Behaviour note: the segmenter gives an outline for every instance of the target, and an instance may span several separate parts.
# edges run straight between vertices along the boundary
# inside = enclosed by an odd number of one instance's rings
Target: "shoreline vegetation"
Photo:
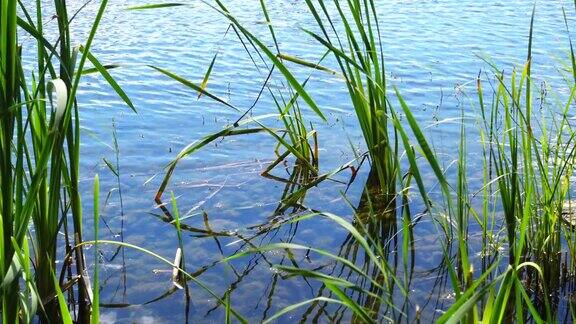
[[[559,318],[559,293],[576,273],[574,261],[576,250],[576,208],[573,186],[576,157],[576,131],[573,124],[576,105],[576,56],[570,33],[575,31],[567,12],[576,13],[576,3],[562,10],[569,51],[561,71],[568,94],[552,102],[532,77],[536,4],[528,26],[525,63],[506,73],[486,59],[487,70],[477,75],[475,93],[467,93],[468,105],[461,111],[458,156],[446,166],[399,89],[388,81],[385,60],[387,53],[383,44],[376,0],[304,0],[313,25],[300,30],[302,37],[309,37],[324,54],[316,61],[303,60],[283,48],[265,0],[256,0],[267,25],[267,35],[259,36],[237,19],[224,0],[204,2],[230,22],[227,32],[236,37],[260,74],[266,76],[254,105],[243,111],[209,91],[208,83],[219,54],[214,55],[198,84],[162,67],[150,65],[150,71],[179,83],[199,97],[216,102],[236,112],[238,119],[220,131],[202,138],[184,147],[167,167],[154,199],[163,213],[159,218],[173,226],[178,239],[174,261],[120,238],[116,241],[99,239],[100,207],[100,179],[95,175],[92,197],[80,196],[80,105],[77,96],[83,75],[98,73],[134,114],[138,110],[109,71],[122,66],[102,64],[90,50],[109,1],[100,0],[88,37],[76,48],[70,23],[82,11],[70,12],[65,0],[35,1],[1,0],[0,11],[0,230],[1,315],[3,323],[98,323],[100,314],[99,247],[105,245],[138,251],[166,264],[172,274],[173,291],[184,290],[187,311],[191,304],[191,289],[201,289],[215,300],[225,322],[250,322],[237,308],[233,287],[211,287],[187,269],[184,231],[189,229],[182,219],[174,193],[170,191],[170,182],[180,162],[218,140],[264,134],[276,141],[272,162],[260,174],[286,185],[274,215],[289,215],[280,221],[262,225],[256,236],[265,235],[281,226],[302,225],[319,217],[347,234],[338,252],[290,241],[255,244],[240,236],[245,248],[216,262],[224,265],[257,254],[276,253],[282,257],[280,264],[270,264],[282,279],[312,281],[319,288],[315,297],[285,307],[261,320],[271,323],[304,308],[303,322],[315,320],[306,316],[335,304],[345,311],[333,321],[374,322],[417,322],[431,318],[440,323],[569,322],[576,318],[573,300],[566,302],[565,318]],[[349,99],[349,106],[364,139],[364,153],[353,149],[355,159],[325,173],[321,170],[319,131],[307,116],[312,115],[323,123],[327,120],[323,107],[317,103],[308,83],[313,75],[322,73],[342,81]],[[425,218],[434,224],[439,236],[438,247],[443,256],[441,269],[454,301],[439,313],[425,316],[411,297],[415,264],[413,227]],[[351,215],[338,215],[306,207],[306,192],[343,171],[352,171],[351,184],[360,168],[370,169],[358,205],[354,207],[342,191],[342,198],[351,205]],[[480,190],[471,191],[468,142],[476,131],[480,140],[482,184]],[[294,255],[316,255],[331,261],[331,269],[309,268],[293,262]],[[35,39],[33,72],[22,64],[21,34]],[[175,10],[186,3],[158,3],[126,8],[128,14],[138,15],[141,10]],[[83,210],[82,200],[93,200],[94,238],[84,236],[83,220],[91,213]],[[58,39],[50,43],[43,28],[47,13],[56,12]],[[114,161],[103,160],[120,184],[119,149],[114,125]],[[274,104],[268,115],[254,115],[252,109],[261,96],[269,96]],[[292,168],[287,178],[276,170],[288,161]],[[470,245],[471,234],[481,237],[481,247]],[[306,71],[308,78],[297,78],[295,71]],[[209,227],[202,235],[217,236]],[[474,115],[474,122],[464,120]]]

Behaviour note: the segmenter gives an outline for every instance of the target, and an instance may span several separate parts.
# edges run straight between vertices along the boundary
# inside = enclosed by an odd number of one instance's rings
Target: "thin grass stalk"
[[[94,270],[93,297],[90,320],[90,324],[95,324],[99,323],[100,316],[99,315],[99,302],[100,298],[99,275],[99,261],[100,263],[98,242],[99,236],[99,223],[100,215],[99,204],[100,186],[98,174],[96,174],[94,179],[93,194],[93,203],[94,237]]]

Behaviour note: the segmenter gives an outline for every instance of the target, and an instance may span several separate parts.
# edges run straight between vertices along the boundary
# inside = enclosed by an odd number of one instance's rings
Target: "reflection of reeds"
[[[282,194],[277,207],[274,213],[274,216],[284,214],[288,209],[292,208],[290,214],[294,214],[306,210],[304,203],[305,198],[309,188],[307,185],[316,179],[316,173],[308,169],[308,167],[297,164],[293,166],[291,172],[288,172],[288,177],[284,178],[267,173],[261,173],[265,177],[285,184]]]
[[[388,195],[381,197],[376,196],[382,194],[380,184],[372,169],[355,212],[355,227],[371,242],[373,251],[381,258],[390,262],[392,275],[396,276],[397,271],[398,255],[394,253],[391,260],[391,252],[397,251],[398,247],[397,224],[396,216],[397,212],[395,198]],[[393,301],[394,285],[392,278],[388,278],[388,282],[384,282],[385,276],[371,262],[366,256],[358,256],[364,253],[359,249],[358,242],[349,234],[344,242],[340,255],[349,260],[362,260],[362,270],[371,276],[372,281],[362,277],[356,285],[365,289],[366,293],[360,293],[356,301],[367,310],[372,318],[377,320],[380,314],[394,313]],[[356,313],[352,321],[360,321]],[[382,296],[388,299],[383,303]],[[382,303],[385,309],[381,311]]]
[[[400,262],[404,263],[405,279],[410,281],[413,261],[398,259],[398,254],[390,253],[398,249],[398,242],[396,216],[382,214],[398,213],[392,207],[395,203],[390,200],[385,202],[380,198],[377,204],[372,196],[374,192],[381,194],[379,184],[374,188],[374,179],[368,179],[359,204],[355,211],[354,223],[349,224],[343,219],[334,215],[325,215],[337,225],[341,226],[349,233],[342,244],[336,256],[326,251],[313,247],[290,243],[291,240],[252,247],[249,251],[238,253],[226,259],[228,261],[250,253],[261,254],[270,250],[286,250],[286,257],[293,255],[292,250],[306,251],[306,258],[314,258],[315,253],[332,261],[323,266],[307,269],[296,263],[284,264],[283,259],[274,266],[285,274],[281,277],[302,277],[306,282],[316,280],[322,284],[316,297],[300,304],[300,307],[309,304],[301,320],[305,320],[314,313],[314,308],[318,308],[314,319],[325,313],[327,305],[336,302],[335,298],[340,299],[340,303],[353,311],[353,320],[358,321],[371,321],[379,319],[382,313],[387,314],[390,310],[402,313],[395,305],[392,298],[396,286],[401,292],[409,283],[402,283],[397,277],[396,265]],[[405,232],[408,238],[402,242],[408,252],[412,243],[410,221],[407,219]],[[316,214],[305,214],[288,221],[295,224]],[[266,319],[270,321],[288,310],[282,310]],[[272,282],[276,282],[278,273],[274,273]],[[332,318],[340,317],[338,309]]]
[[[300,198],[304,196],[298,185],[292,182],[299,180],[291,176],[292,180],[271,178],[286,184],[283,194],[276,209],[270,217],[269,221],[246,228],[247,231],[255,231],[251,234],[241,234],[237,232],[224,231],[216,231],[212,229],[208,212],[202,212],[203,228],[196,227],[176,221],[179,218],[164,205],[158,205],[163,214],[152,214],[163,221],[174,225],[181,241],[181,230],[198,239],[213,239],[216,247],[220,254],[225,258],[222,239],[237,239],[229,245],[237,245],[234,254],[247,249],[254,250],[266,240],[270,242],[276,239],[279,232],[287,226],[286,234],[281,239],[286,242],[290,242],[296,234],[297,224],[290,222],[291,213],[286,213],[287,209],[292,207],[294,213],[301,211],[303,207],[297,204],[285,204],[283,200],[284,196],[288,196],[291,192],[298,189]],[[231,263],[226,265],[235,278],[228,286],[222,296],[204,316],[208,316],[222,306],[229,310],[229,301],[240,284],[247,279],[252,272],[260,263],[264,263],[271,269],[274,265],[264,253],[256,253],[240,270]],[[193,278],[198,278],[208,270],[222,264],[221,259],[200,267],[193,271],[187,272],[188,276],[183,277],[181,283],[185,284]],[[276,284],[280,276],[278,273],[272,273],[270,291],[268,298],[268,308],[263,312],[265,318],[271,303],[271,298],[273,297]],[[160,296],[144,303],[143,305],[151,304],[168,297],[176,292],[177,288],[170,288]],[[136,306],[134,304],[128,304],[107,304],[103,306],[108,308]],[[280,263],[284,263],[285,259],[295,264],[295,259],[287,257],[283,257]],[[300,167],[296,166],[291,174],[300,175],[297,170]],[[178,209],[173,206],[173,211]],[[279,217],[285,213],[285,217]]]
[[[382,314],[390,318],[394,313],[399,320],[408,314],[408,294],[403,297],[403,307],[398,307],[394,300],[395,294],[395,285],[400,285],[407,290],[410,285],[414,264],[414,256],[412,226],[409,215],[407,200],[403,204],[401,210],[406,219],[403,223],[402,235],[399,235],[396,217],[397,212],[395,198],[385,200],[383,196],[378,197],[374,195],[382,195],[379,180],[373,178],[378,176],[372,170],[367,180],[358,205],[355,209],[353,226],[365,239],[371,252],[368,253],[358,239],[351,233],[347,235],[339,249],[338,256],[355,264],[365,276],[360,276],[345,263],[336,263],[327,274],[331,277],[344,279],[354,284],[348,293],[355,303],[363,308],[372,320],[377,321],[382,319]],[[312,315],[314,308],[317,308],[315,318],[326,312],[329,301],[312,302],[303,314],[301,322],[305,322]],[[327,297],[338,297],[323,284],[318,291],[317,298],[327,293]],[[342,318],[345,310],[339,306],[329,318]],[[360,322],[367,321],[358,312],[352,312],[352,322]],[[401,262],[404,282],[399,281],[397,267]],[[386,263],[385,272],[376,264],[372,256],[376,256],[380,263]],[[351,307],[350,303],[343,306]],[[401,256],[398,251],[405,253]]]

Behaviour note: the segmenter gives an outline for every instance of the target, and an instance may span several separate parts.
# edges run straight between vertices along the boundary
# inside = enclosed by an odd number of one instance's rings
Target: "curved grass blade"
[[[167,167],[168,169],[154,199],[159,203],[161,201],[161,197],[179,161],[219,138],[230,136],[249,134],[261,132],[266,132],[266,130],[262,128],[235,129],[246,124],[267,118],[277,116],[276,114],[271,114],[269,115],[264,115],[253,118],[242,120],[238,124],[227,127],[221,131],[207,136],[186,146],[185,148],[181,150],[175,159],[169,163]]]
[[[52,123],[52,127],[56,128],[60,127],[60,122],[65,112],[68,96],[68,91],[65,83],[60,79],[55,79],[48,82],[48,95],[51,103],[54,109],[54,117]],[[53,93],[57,94],[56,101],[53,100]]]
[[[568,35],[568,39],[570,50],[570,58],[571,62],[574,81],[576,84],[576,56],[573,45],[572,40],[570,33],[567,16],[564,8],[562,8],[563,16],[567,33]],[[574,2],[576,8],[576,0]]]
[[[1,284],[0,285],[0,289],[4,289],[13,283],[14,281],[19,279],[20,275],[23,271],[21,264],[17,256],[15,254],[11,262],[9,267],[5,274]]]
[[[350,308],[366,323],[376,323],[368,314],[365,309],[347,295],[337,286],[332,283],[328,282],[324,282],[327,288],[331,290],[335,295],[339,297],[346,306]]]
[[[344,60],[349,64],[364,74],[367,74],[365,69],[343,52],[318,35],[308,30],[304,29],[302,30],[311,36],[320,43],[326,47],[331,51],[338,57],[343,59]]]
[[[87,59],[93,64],[95,69],[99,72],[118,95],[134,112],[137,112],[132,102],[128,96],[122,88],[118,84],[108,71],[108,69],[103,65],[98,60],[93,54],[86,50]],[[80,45],[80,53],[84,53],[85,49]]]
[[[152,68],[177,81],[186,86],[200,93],[205,95],[218,102],[224,105],[237,111],[240,110],[227,102],[212,94],[202,88],[202,87],[195,84],[190,81],[183,78],[171,72],[161,68],[154,66],[150,65],[148,66]]]
[[[315,102],[294,76],[270,49],[242,25],[238,21],[235,17],[232,16],[224,5],[221,0],[216,0],[216,2],[222,10],[220,12],[232,22],[245,36],[253,41],[266,55],[284,76],[286,79],[294,89],[315,113],[324,121],[327,120]]]
[[[383,288],[383,286],[349,260],[321,249],[311,247],[292,243],[273,243],[253,249],[237,253],[222,260],[221,262],[227,262],[250,254],[255,253],[261,253],[269,251],[290,249],[295,250],[299,250],[310,251],[315,252],[319,254],[333,259],[345,265],[357,273],[365,277],[371,281],[373,285],[379,288]]]
[[[410,109],[396,87],[394,87],[395,92],[409,124],[424,155],[424,156],[429,163],[437,178],[446,197],[446,199],[450,197],[449,185],[446,179],[436,156],[432,150],[418,123],[412,113]],[[447,199],[449,212],[451,209],[451,199]]]
[[[87,68],[82,71],[82,75],[86,75],[95,73],[99,72],[99,69],[95,68]],[[119,64],[106,64],[102,66],[104,69],[109,70],[117,68],[121,67],[120,66]]]
[[[329,68],[316,63],[310,62],[302,59],[295,56],[279,53],[278,57],[284,60],[300,65],[321,71],[326,72],[333,75],[337,75],[343,77],[343,76],[336,71]]]
[[[502,279],[506,276],[506,273],[502,274],[487,284],[479,291],[476,290],[486,281],[494,269],[498,266],[499,262],[494,262],[470,287],[470,288],[463,293],[460,297],[443,315],[438,318],[437,323],[458,323],[461,318],[469,313],[471,309],[475,306],[477,301],[487,292],[494,286],[496,282]]]
[[[41,35],[36,28],[35,28],[30,24],[21,18],[19,16],[17,19],[18,26],[19,26],[32,36],[38,40],[43,44],[43,46],[47,48],[53,56],[59,60],[61,60],[61,58],[57,51],[52,44]]]
[[[171,7],[184,6],[187,4],[183,3],[159,3],[157,4],[150,4],[134,6],[126,8],[126,10],[137,10],[154,9]]]

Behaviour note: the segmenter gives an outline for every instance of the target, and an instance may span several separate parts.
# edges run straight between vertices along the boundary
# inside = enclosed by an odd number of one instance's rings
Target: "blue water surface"
[[[102,191],[101,239],[123,240],[172,259],[179,244],[174,226],[161,220],[163,213],[153,200],[169,162],[188,144],[235,122],[255,101],[268,72],[262,64],[257,69],[232,30],[228,30],[228,20],[201,1],[188,1],[186,6],[131,12],[124,9],[148,1],[110,1],[91,51],[105,64],[121,64],[110,72],[131,98],[138,112],[129,109],[100,75],[84,76],[78,98],[82,125],[81,170],[85,210],[91,212],[92,178],[99,173]],[[377,0],[389,84],[396,85],[427,132],[446,166],[456,158],[462,113],[468,130],[471,189],[481,186],[481,162],[475,122],[475,90],[478,73],[488,77],[493,73],[484,60],[492,61],[507,74],[526,61],[530,20],[534,1],[458,0]],[[173,191],[186,227],[183,233],[186,268],[220,297],[230,288],[233,308],[252,322],[260,321],[287,306],[323,294],[319,283],[283,277],[272,266],[279,263],[293,265],[282,252],[258,254],[219,264],[219,260],[249,246],[242,243],[263,228],[289,216],[274,214],[286,184],[259,175],[275,158],[275,140],[265,133],[228,138],[212,143],[180,162],[163,197],[166,203]],[[172,290],[171,267],[138,251],[101,245],[101,315],[104,322],[181,322],[187,318],[192,322],[222,321],[226,313],[214,297],[191,282],[188,310],[184,290]],[[354,150],[366,150],[344,83],[336,76],[289,64],[301,81],[311,75],[307,88],[328,119],[324,122],[302,103],[306,118],[318,132],[321,174],[354,159]],[[418,308],[427,321],[438,317],[453,301],[450,285],[439,269],[443,259],[439,240],[442,236],[431,219],[422,219],[415,228],[415,261],[408,317],[413,318]],[[572,1],[536,1],[533,71],[536,82],[563,85],[560,68],[567,58],[568,40],[561,8],[566,5],[570,27],[576,32],[575,16]],[[267,4],[282,52],[316,62],[326,50],[300,28],[315,30],[316,25],[303,0],[268,0]],[[352,219],[352,206],[358,206],[369,169],[366,165],[342,198],[351,173],[348,169],[319,185],[308,191],[305,201],[306,206]],[[295,224],[285,225],[250,240],[256,246],[270,242],[290,241],[338,252],[346,237],[346,232],[326,219],[314,218]],[[272,40],[257,0],[225,0],[226,4],[242,23],[272,47]],[[351,314],[338,306],[301,308],[280,318],[279,322],[350,321]],[[149,64],[166,69],[199,84],[216,52],[217,56],[206,90],[241,109],[240,113],[197,93],[150,68]],[[73,22],[73,38],[79,44],[85,40],[99,3],[90,1]],[[301,267],[334,267],[326,258],[295,252],[294,258]],[[258,115],[277,112],[270,94],[264,93],[251,112]],[[117,132],[120,187],[103,159],[116,164],[113,133]],[[273,171],[279,176],[288,176],[292,166],[291,161]],[[87,211],[85,223],[88,239],[94,226]],[[34,40],[23,38],[24,51],[33,49]],[[46,29],[55,28],[56,21],[46,15]],[[328,57],[322,64],[336,69],[333,58]],[[281,123],[271,118],[266,125],[281,128]],[[80,8],[85,1],[69,1],[72,8]],[[471,242],[479,242],[480,238],[471,228]],[[560,85],[555,96],[567,95]],[[429,185],[435,184],[432,175],[425,177]],[[278,85],[282,78],[277,74],[273,78]],[[206,231],[220,233],[216,236],[206,235]],[[391,251],[392,260],[399,252]]]

